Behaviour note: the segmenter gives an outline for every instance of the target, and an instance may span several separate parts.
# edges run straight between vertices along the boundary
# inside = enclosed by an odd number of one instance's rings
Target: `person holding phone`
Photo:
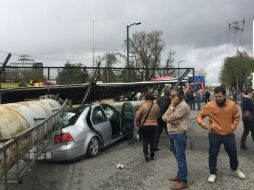
[[[187,133],[189,122],[190,124],[190,109],[188,105],[184,100],[183,98],[184,94],[183,90],[180,88],[173,88],[170,93],[171,103],[168,109],[165,113],[162,118],[166,123],[167,121],[167,130],[169,139],[170,149],[173,153],[177,161],[178,166],[178,170],[177,175],[169,179],[172,181],[176,182],[172,188],[171,189],[175,190],[179,190],[188,188],[187,180],[188,176],[186,157],[185,153],[187,140],[186,131]]]

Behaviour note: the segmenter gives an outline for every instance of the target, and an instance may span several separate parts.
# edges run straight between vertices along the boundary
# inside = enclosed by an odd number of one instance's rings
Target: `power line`
[[[61,58],[55,58],[43,57],[30,55],[26,55],[26,57],[37,59],[48,60],[63,61],[79,62],[92,62],[92,60],[81,59],[77,59]],[[24,54],[12,52],[7,51],[3,50],[0,50],[0,52],[6,54],[10,53],[14,56],[20,57],[25,55]]]

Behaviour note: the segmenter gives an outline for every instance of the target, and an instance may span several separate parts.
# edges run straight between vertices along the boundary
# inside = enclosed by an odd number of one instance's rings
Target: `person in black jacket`
[[[157,102],[159,106],[161,115],[160,116],[157,120],[158,124],[157,131],[156,130],[155,145],[155,150],[158,151],[159,149],[158,147],[160,136],[162,132],[163,128],[164,128],[167,133],[167,123],[164,121],[162,119],[163,114],[166,112],[171,102],[170,99],[170,88],[164,88],[164,95],[160,98],[157,101]]]
[[[246,111],[250,111],[253,115],[254,113],[254,105],[252,100],[253,98],[253,89],[249,88],[247,88],[243,97],[241,107],[242,105],[242,112]],[[252,140],[254,141],[254,123],[253,119],[252,121],[243,121],[244,129],[241,139],[241,143],[240,148],[244,150],[249,148],[246,145],[246,139],[250,131],[251,131]]]
[[[207,88],[204,96],[205,105],[206,104],[210,101],[210,93]]]

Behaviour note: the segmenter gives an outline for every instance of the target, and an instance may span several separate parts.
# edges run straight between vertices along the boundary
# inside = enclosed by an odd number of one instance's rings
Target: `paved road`
[[[152,162],[146,163],[143,158],[141,142],[124,141],[117,143],[101,152],[98,157],[91,159],[84,159],[71,163],[50,163],[42,162],[36,163],[30,172],[26,176],[23,183],[16,188],[18,190],[98,190],[164,190],[169,189],[174,184],[167,179],[176,174],[177,168],[175,159],[172,153],[169,151],[167,137],[164,132],[161,138],[160,151],[156,153],[156,159]],[[235,177],[231,172],[229,168],[229,160],[222,146],[218,159],[218,180],[213,184],[209,184],[205,181],[208,175],[208,145],[207,132],[199,127],[193,122],[188,133],[189,141],[187,151],[187,160],[189,171],[189,189],[196,190],[238,190],[236,189],[246,190],[254,189],[254,144],[248,136],[247,145],[251,148],[246,151],[239,151],[239,157],[240,167],[247,175],[247,180],[241,180]],[[242,122],[236,132],[237,145],[239,148],[239,143],[242,132]],[[116,169],[117,162],[124,165],[124,169]],[[198,112],[192,111],[193,118]]]

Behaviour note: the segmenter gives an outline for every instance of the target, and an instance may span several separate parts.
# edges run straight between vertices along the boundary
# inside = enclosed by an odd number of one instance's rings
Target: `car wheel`
[[[99,152],[100,147],[100,143],[97,137],[93,137],[90,141],[88,145],[87,152],[87,156],[91,158],[97,156],[97,155]]]

